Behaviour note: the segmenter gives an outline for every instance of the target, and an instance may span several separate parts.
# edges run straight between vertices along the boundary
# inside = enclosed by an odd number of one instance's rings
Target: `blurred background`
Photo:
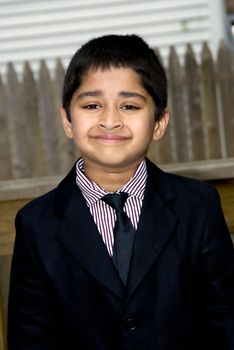
[[[231,138],[234,133],[234,120],[231,114],[234,95],[233,76],[234,26],[234,9],[233,0],[145,0],[66,0],[43,0],[39,1],[19,0],[2,1],[0,5],[0,118],[1,125],[0,136],[0,163],[5,165],[0,168],[0,179],[23,178],[58,174],[62,174],[68,170],[78,155],[72,144],[65,137],[60,123],[59,112],[64,71],[74,52],[85,42],[94,37],[109,33],[136,33],[142,36],[159,54],[167,71],[169,83],[169,106],[172,116],[170,126],[164,139],[157,145],[152,145],[148,156],[154,161],[161,164],[177,163],[210,159],[222,159],[234,156],[234,145]]]
[[[82,44],[93,37],[109,33],[136,33],[142,36],[159,54],[168,73],[169,87],[169,106],[172,116],[170,126],[164,139],[157,145],[152,145],[148,156],[154,161],[161,164],[167,164],[212,159],[222,159],[234,156],[234,144],[231,137],[234,132],[234,119],[230,114],[234,95],[233,78],[234,24],[234,8],[233,1],[215,0],[95,0],[42,0],[38,1],[24,0],[0,0],[0,9],[0,165],[0,179],[23,178],[48,175],[62,174],[69,169],[78,155],[73,146],[65,137],[60,123],[59,110],[64,72],[71,57]]]

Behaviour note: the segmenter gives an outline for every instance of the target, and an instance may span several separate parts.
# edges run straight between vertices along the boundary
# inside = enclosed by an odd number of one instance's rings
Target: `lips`
[[[117,142],[124,141],[129,139],[129,137],[123,135],[109,134],[103,134],[99,135],[95,135],[91,137],[93,138],[100,141],[113,142]]]

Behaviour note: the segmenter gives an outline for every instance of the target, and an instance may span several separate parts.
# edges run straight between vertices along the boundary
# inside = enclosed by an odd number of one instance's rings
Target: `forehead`
[[[82,101],[85,99],[89,99],[104,98],[110,101],[116,101],[119,99],[137,99],[145,104],[152,105],[156,108],[155,103],[150,93],[146,90],[144,86],[140,75],[131,68],[119,67],[111,67],[108,69],[103,69],[99,68],[95,69],[91,69],[84,75],[81,83],[74,93],[72,97],[72,102],[78,101]]]
[[[80,85],[78,88],[79,90],[83,88],[88,85],[91,86],[104,87],[102,88],[108,87],[106,88],[114,87],[119,88],[122,86],[129,86],[140,89],[144,89],[140,75],[131,68],[119,67],[120,68],[115,67],[111,67],[107,69],[95,68],[97,69],[90,69],[85,73],[83,77]]]
[[[85,99],[89,99],[104,98],[110,101],[116,101],[119,99],[137,99],[145,104],[151,105],[152,103],[156,107],[153,99],[151,95],[144,87],[141,78],[139,74],[132,69],[128,68],[120,68],[112,67],[109,69],[90,69],[84,76],[83,80],[72,96],[71,102],[79,101],[83,101]]]

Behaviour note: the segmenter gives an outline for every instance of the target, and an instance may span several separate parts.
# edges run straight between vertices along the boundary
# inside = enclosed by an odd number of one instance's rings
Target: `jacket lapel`
[[[59,186],[56,195],[56,213],[62,217],[61,225],[57,234],[57,238],[69,253],[73,255],[76,260],[92,275],[107,288],[120,298],[124,298],[124,287],[119,277],[117,272],[98,231],[84,199],[75,181],[75,169],[73,168],[71,172]]]
[[[168,178],[164,173],[149,161],[147,161],[148,175],[145,195],[138,227],[136,234],[136,238],[127,288],[127,295],[130,296],[140,283],[151,267],[156,261],[162,252],[174,229],[177,221],[177,218],[170,208],[169,204],[173,199],[174,195],[172,187]]]
[[[76,174],[75,165],[71,171],[58,187],[56,192],[55,207],[55,212],[57,216],[61,217],[61,226],[57,233],[57,239],[62,243],[65,248],[83,267],[106,287],[117,296],[122,299],[126,296],[125,288],[117,272],[104,244],[82,195],[75,181]],[[170,208],[170,203],[174,197],[173,189],[167,175],[147,160],[147,165],[148,175],[145,194],[135,242],[127,288],[127,296],[129,297],[137,287],[161,254],[175,227],[177,221],[177,217]]]

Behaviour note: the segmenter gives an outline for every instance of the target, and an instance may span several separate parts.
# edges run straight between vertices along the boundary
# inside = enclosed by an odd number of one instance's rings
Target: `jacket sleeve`
[[[209,197],[207,209],[207,219],[202,248],[201,261],[201,265],[202,273],[205,283],[204,301],[208,317],[211,335],[213,342],[217,347],[214,349],[230,350],[234,350],[234,254],[233,245],[222,211],[219,197],[215,189],[211,188],[209,191]]]
[[[25,229],[21,217],[19,213],[16,218],[16,237],[13,255],[11,271],[9,296],[8,315],[8,350],[45,350],[60,349],[56,336],[54,316],[51,307],[51,300],[48,288],[40,270],[34,258],[28,239],[26,238]]]

